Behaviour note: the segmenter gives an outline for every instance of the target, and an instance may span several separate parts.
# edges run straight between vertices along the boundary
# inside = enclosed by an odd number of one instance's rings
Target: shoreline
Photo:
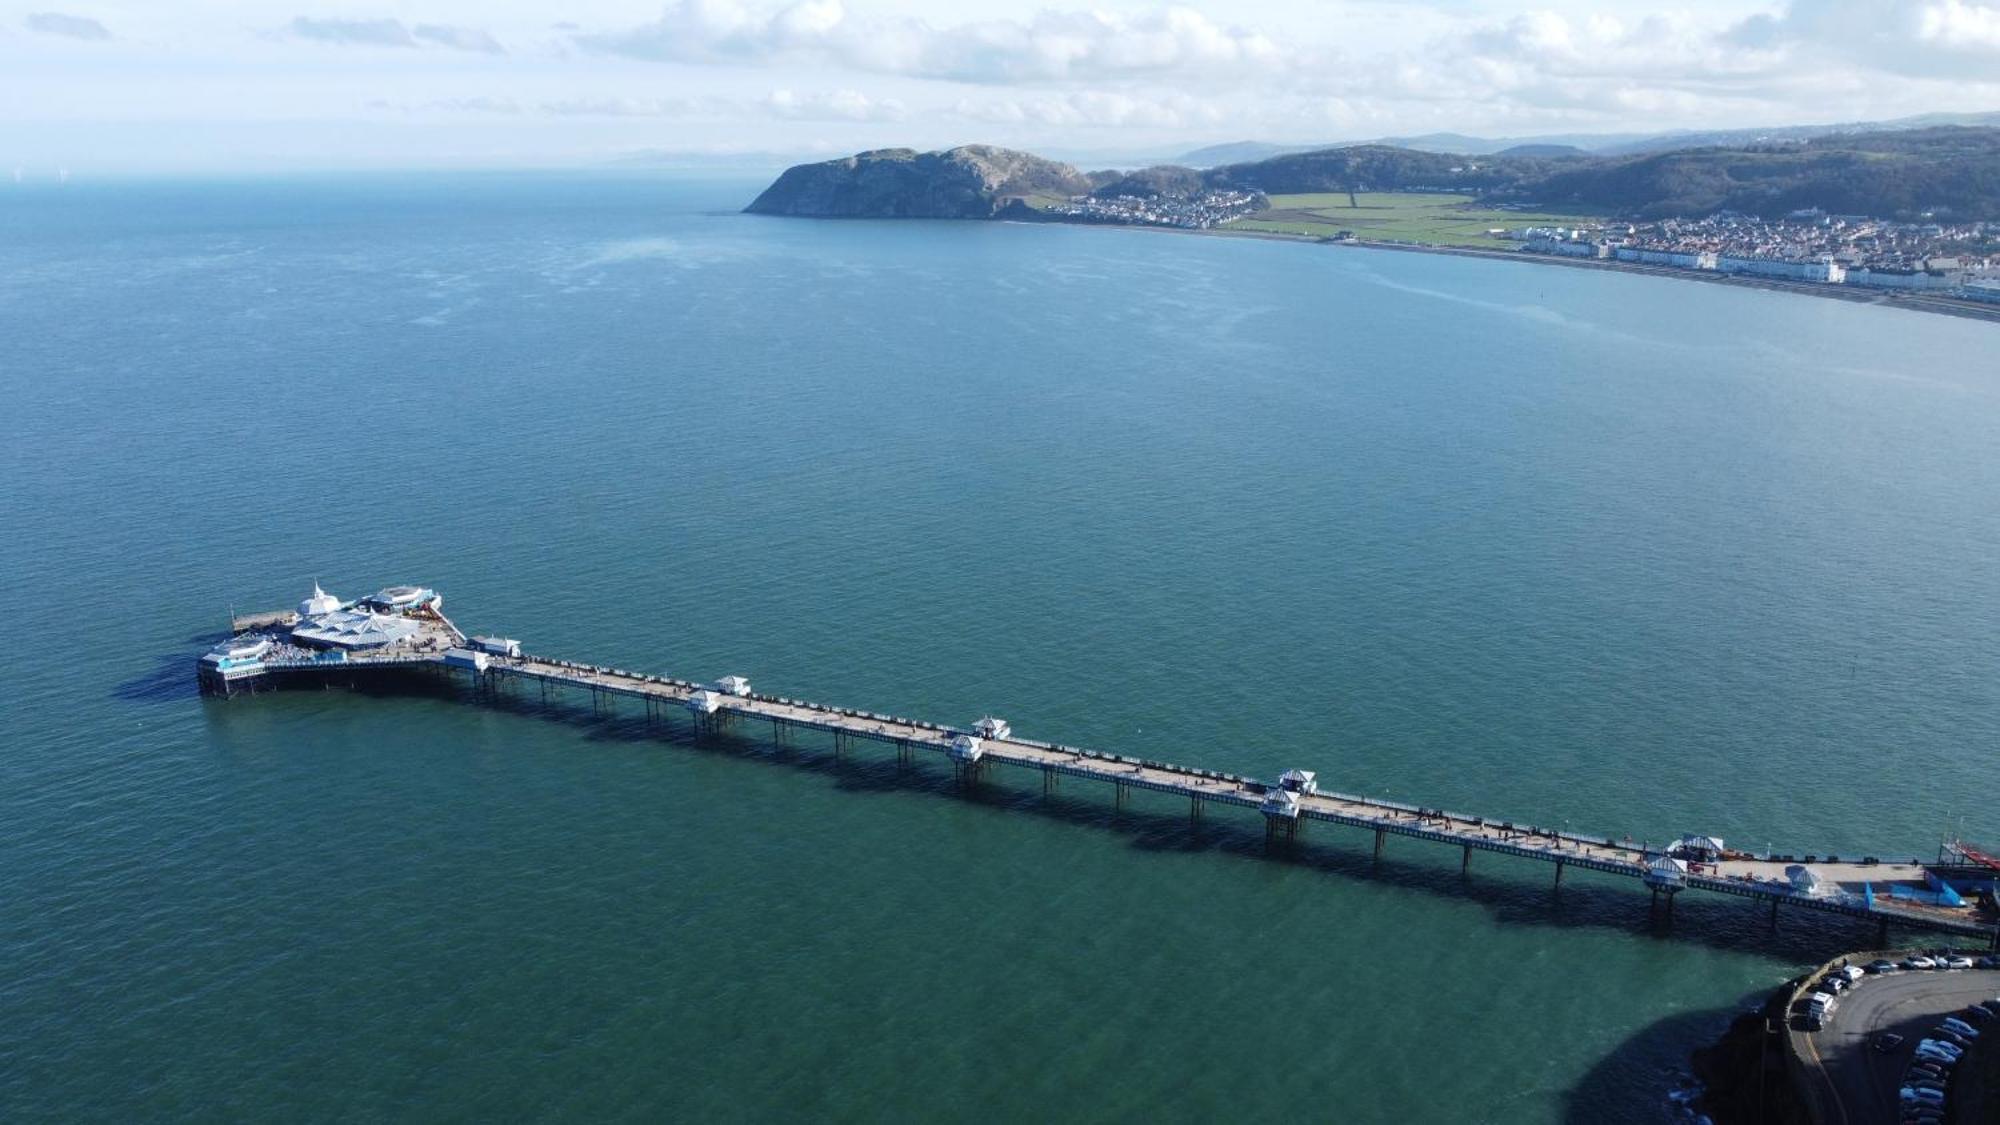
[[[1953,298],[1763,278],[1609,260],[1563,258],[1518,251],[1364,239],[1337,242],[1328,238],[1262,231],[1233,231],[1226,228],[1193,229],[1150,225],[1009,219],[1000,221],[1261,240],[1412,253],[1444,255],[1658,277],[1802,295],[2000,324],[2000,305],[1990,306]]]
[[[1989,307],[1965,300],[1929,295],[1906,295],[1890,291],[1724,274],[1718,272],[1603,260],[1565,258],[1516,250],[1491,250],[1357,239],[1350,244],[1366,248],[1470,257],[1611,272],[1620,272],[1795,294],[2000,323],[2000,306]]]

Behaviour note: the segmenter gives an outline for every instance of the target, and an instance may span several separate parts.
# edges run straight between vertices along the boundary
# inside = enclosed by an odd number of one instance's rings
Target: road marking
[[[1811,1037],[1811,1033],[1807,1033],[1806,1048],[1816,1070],[1819,1074],[1822,1086],[1827,1090],[1838,1114],[1841,1125],[1847,1125],[1849,1118],[1840,1091],[1827,1072],[1823,1061],[1820,1056],[1815,1042]]]

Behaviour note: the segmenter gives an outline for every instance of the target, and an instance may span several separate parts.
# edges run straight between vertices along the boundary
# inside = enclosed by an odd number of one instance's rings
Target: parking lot
[[[2000,996],[2000,971],[1976,970],[1950,971],[1906,971],[1868,977],[1844,994],[1823,1030],[1813,1033],[1793,1030],[1795,1047],[1811,1069],[1817,1064],[1834,1121],[1857,1125],[1897,1121],[1899,1081],[1919,1041],[1946,1015],[1974,1003]],[[1873,1049],[1873,1040],[1885,1031],[1902,1035],[1905,1041],[1889,1054]]]

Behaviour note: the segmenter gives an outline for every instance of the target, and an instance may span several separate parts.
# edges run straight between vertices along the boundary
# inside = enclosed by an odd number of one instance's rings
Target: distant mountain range
[[[1931,214],[1969,221],[2000,221],[2000,127],[1942,127],[1841,132],[1804,140],[1760,138],[1753,143],[1610,154],[1585,152],[1553,141],[1515,143],[1492,155],[1470,156],[1379,144],[1325,148],[1203,168],[1176,165],[1085,174],[1071,165],[1013,150],[975,144],[937,153],[890,148],[789,168],[747,208],[754,212],[819,217],[934,218],[1048,217],[1047,207],[1079,196],[1187,199],[1218,192],[1276,195],[1376,191],[1445,191],[1477,196],[1490,203],[1524,203],[1595,210],[1643,219],[1705,215],[1725,210],[1773,217],[1804,209],[1909,219]]]
[[[1279,156],[1336,148],[1378,145],[1427,152],[1460,155],[1554,155],[1540,150],[1554,148],[1578,150],[1572,155],[1631,155],[1698,147],[1800,142],[1836,135],[1915,130],[1945,126],[2000,126],[2000,112],[1981,113],[1937,113],[1884,121],[1700,131],[1684,130],[1650,134],[1564,134],[1503,138],[1488,138],[1448,132],[1309,145],[1285,145],[1251,140],[1210,145],[1181,154],[1172,162],[1199,168],[1253,162]]]

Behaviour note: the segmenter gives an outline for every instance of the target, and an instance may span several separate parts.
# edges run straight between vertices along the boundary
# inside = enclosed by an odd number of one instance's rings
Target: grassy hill
[[[1553,208],[1658,218],[1707,215],[1723,209],[1774,217],[1813,206],[1830,212],[1908,219],[1931,213],[1959,220],[2000,220],[2000,127],[1942,127],[1819,137],[1803,142],[1703,148],[1625,156],[1599,156],[1539,149],[1471,158],[1376,145],[1296,153],[1206,170],[1150,169],[1119,186],[1137,195],[1147,183],[1178,186],[1197,181],[1212,188],[1251,188],[1272,195],[1426,190],[1464,193],[1490,203],[1530,201]]]
[[[1908,218],[1931,212],[1963,220],[2000,219],[2000,129],[1949,127],[1896,133],[1879,133],[1819,138],[1802,143],[1741,148],[1703,148],[1632,157],[1594,159],[1511,185],[1509,192],[1546,203],[1604,206],[1646,218],[1709,214],[1722,209],[1771,216],[1813,206],[1831,212]]]

